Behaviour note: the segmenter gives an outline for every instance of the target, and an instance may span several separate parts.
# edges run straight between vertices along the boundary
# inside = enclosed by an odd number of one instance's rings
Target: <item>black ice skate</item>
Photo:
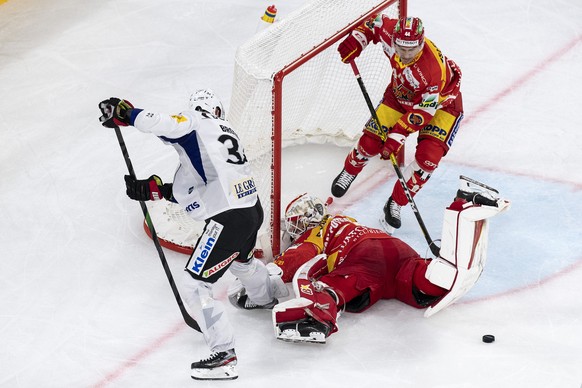
[[[345,194],[356,177],[356,175],[352,175],[348,173],[344,168],[340,173],[334,180],[332,184],[331,192],[334,197],[339,198]]]
[[[487,185],[475,180],[462,175],[461,174],[459,189],[457,192],[456,197],[477,204],[497,207],[498,205],[497,201],[500,193],[495,189]]]
[[[272,309],[277,303],[278,305],[278,299],[274,298],[273,299],[272,301],[266,304],[262,305],[257,304],[253,302],[249,299],[247,294],[241,294],[236,301],[236,304],[239,308],[247,310],[260,309]]]
[[[237,357],[233,348],[226,351],[214,353],[208,358],[191,364],[191,377],[196,380],[232,380],[238,378],[238,375],[235,367],[237,363]]]
[[[332,329],[330,325],[318,321],[312,318],[307,318],[299,321],[282,323],[277,326],[277,339],[288,342],[307,342],[324,344]]]
[[[383,209],[386,223],[393,228],[397,229],[401,227],[401,220],[400,216],[401,206],[399,205],[390,197],[386,203]]]

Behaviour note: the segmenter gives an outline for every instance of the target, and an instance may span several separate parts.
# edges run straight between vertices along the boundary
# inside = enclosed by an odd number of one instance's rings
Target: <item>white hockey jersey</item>
[[[180,164],[175,174],[173,184],[173,195],[175,199],[193,219],[202,221],[227,210],[254,206],[257,201],[257,190],[251,170],[238,136],[232,129],[229,123],[206,112],[190,110],[172,116],[143,110],[136,115],[133,126],[142,132],[156,134],[164,143],[173,145],[179,155]]]

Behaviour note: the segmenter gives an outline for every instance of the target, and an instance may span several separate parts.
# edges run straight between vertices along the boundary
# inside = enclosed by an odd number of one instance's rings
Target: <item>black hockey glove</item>
[[[113,97],[103,101],[99,105],[102,115],[99,119],[103,126],[110,128],[115,128],[121,126],[128,126],[130,123],[131,110],[135,107],[130,102]]]
[[[159,176],[155,175],[150,176],[148,179],[142,180],[137,180],[126,174],[124,177],[126,185],[126,193],[130,199],[141,201],[158,200],[164,198],[171,201],[172,195],[172,184],[168,183],[164,184]]]

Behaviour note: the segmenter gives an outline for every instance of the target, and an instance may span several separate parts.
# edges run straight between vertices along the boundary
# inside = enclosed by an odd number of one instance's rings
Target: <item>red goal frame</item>
[[[306,53],[284,67],[274,75],[272,93],[272,161],[271,172],[272,176],[271,199],[271,223],[272,239],[271,244],[273,257],[280,253],[281,243],[280,235],[281,231],[280,227],[281,211],[281,178],[282,156],[282,126],[283,104],[282,100],[283,86],[284,79],[299,67],[311,59],[343,38],[356,27],[384,9],[395,3],[399,2],[399,17],[407,16],[407,0],[387,0],[362,15],[356,20],[337,32],[332,36],[319,44]],[[402,165],[404,157],[404,146],[397,156],[398,163]]]

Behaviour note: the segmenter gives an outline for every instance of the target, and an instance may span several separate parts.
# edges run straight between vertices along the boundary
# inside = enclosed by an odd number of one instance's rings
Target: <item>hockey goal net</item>
[[[256,35],[239,47],[236,53],[233,86],[227,117],[241,138],[247,157],[251,163],[266,217],[259,238],[259,246],[267,258],[280,252],[281,215],[286,204],[281,202],[282,148],[292,145],[329,142],[341,146],[352,146],[360,135],[363,126],[371,115],[350,66],[342,63],[337,52],[337,46],[353,28],[377,14],[384,13],[395,19],[406,14],[406,0],[313,0]],[[203,225],[189,219],[177,206],[162,201],[149,209],[162,245],[187,254],[192,251]],[[372,102],[379,103],[390,78],[391,69],[380,45],[371,44],[356,60]]]

